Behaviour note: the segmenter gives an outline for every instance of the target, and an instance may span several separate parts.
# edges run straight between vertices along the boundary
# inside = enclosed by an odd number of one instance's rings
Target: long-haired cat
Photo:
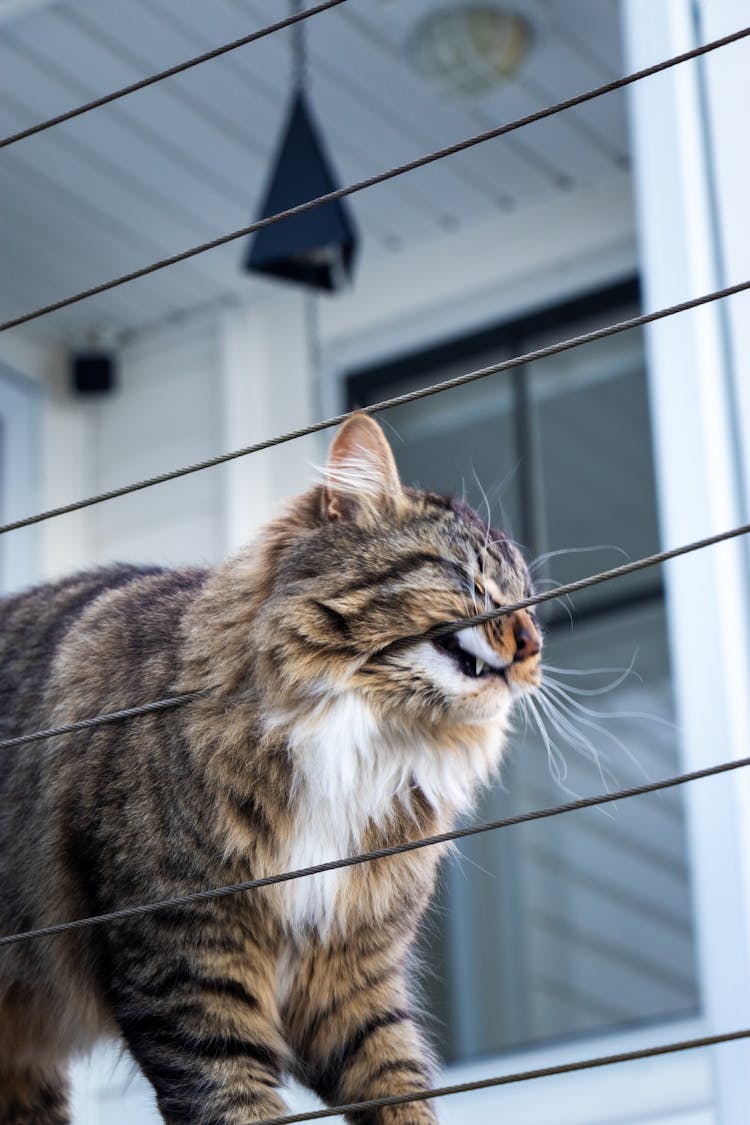
[[[438,641],[388,646],[446,621],[530,595],[529,573],[517,548],[463,503],[402,487],[389,446],[376,422],[359,414],[342,426],[333,443],[324,482],[295,500],[249,547],[214,570],[111,567],[43,586],[0,603],[0,735],[8,737],[208,686],[214,693],[187,706],[4,751],[0,773],[0,931],[5,934],[209,887],[260,877],[447,830],[500,760],[514,698],[538,684],[540,639],[531,614],[523,611]],[[68,1121],[65,1060],[107,1035],[121,1037],[155,1089],[160,1113],[172,1125],[237,1125],[285,1112],[277,1088],[285,1074],[294,1074],[331,1104],[424,1090],[432,1084],[430,1057],[411,1016],[406,971],[411,943],[435,881],[438,849],[428,849],[221,899],[0,948],[0,1121],[5,1125],[65,1125]],[[437,1119],[428,1101],[359,1114],[360,1125],[427,1125]]]

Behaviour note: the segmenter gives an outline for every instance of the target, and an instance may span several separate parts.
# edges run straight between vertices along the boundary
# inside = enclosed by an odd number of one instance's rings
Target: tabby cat
[[[246,549],[216,569],[106,568],[40,587],[0,602],[0,736],[12,736],[195,689],[216,689],[191,705],[4,751],[0,781],[0,933],[11,933],[199,889],[269,875],[448,829],[501,759],[513,700],[538,684],[540,639],[532,614],[523,611],[445,638],[389,647],[389,643],[474,611],[529,596],[531,583],[521,554],[506,535],[489,529],[465,503],[402,487],[390,449],[378,424],[357,414],[337,432],[323,482],[300,497]],[[5,1125],[63,1125],[69,1121],[65,1061],[103,1036],[121,1037],[153,1086],[165,1123],[236,1125],[285,1113],[277,1086],[291,1073],[331,1104],[424,1090],[433,1082],[430,1055],[413,1021],[406,977],[410,948],[433,887],[439,849],[430,849],[220,899],[0,948],[0,1121]],[[359,1125],[429,1125],[437,1116],[426,1100],[358,1114]]]

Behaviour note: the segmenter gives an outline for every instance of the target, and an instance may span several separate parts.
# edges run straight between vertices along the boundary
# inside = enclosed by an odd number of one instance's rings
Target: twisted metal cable
[[[297,12],[282,20],[165,69],[140,80],[0,139],[0,149],[4,148],[136,92],[156,84],[168,78],[266,37],[341,4],[347,0],[325,0],[308,10]]]
[[[176,708],[213,694],[215,688],[206,688],[169,697],[117,711],[106,713],[24,735],[7,738],[0,740],[0,751],[55,737],[83,731],[92,728],[160,711]]]
[[[586,344],[613,336],[748,290],[750,286],[750,279],[713,292],[561,341],[504,361],[363,407],[358,411],[345,412],[265,440],[188,465],[2,525],[0,535],[160,484],[283,444],[333,427],[345,421],[355,413],[376,414],[391,408],[413,402],[535,361],[553,356]]]
[[[681,546],[662,551],[594,574],[494,609],[446,623],[442,623],[423,633],[394,641],[394,646],[413,643],[414,641],[434,639],[450,634],[460,629],[483,624],[536,605],[584,590],[599,584],[632,574],[698,550],[750,534],[750,524],[746,524]]]
[[[737,1031],[691,1039],[529,1070],[404,1094],[379,1097],[364,1101],[344,1104],[321,1110],[290,1114],[264,1119],[256,1125],[292,1125],[345,1114],[433,1099],[467,1092],[520,1083],[543,1078],[573,1073],[633,1061],[657,1057],[679,1052],[723,1044],[750,1038],[750,1028]]]
[[[700,769],[665,779],[573,801],[504,818],[463,827],[446,832],[279,874],[203,890],[123,908],[97,915],[54,924],[0,937],[0,947],[35,939],[152,914],[161,910],[212,901],[229,896],[398,855],[516,825],[531,822],[664,790],[748,766],[750,758],[744,758]]]
[[[0,323],[0,332],[29,322],[168,267],[256,232],[282,220],[291,218],[407,173],[557,114],[740,40],[750,35],[750,26],[726,36],[539,110],[374,175],[295,206],[142,267]]]
[[[671,559],[733,539],[750,533],[750,523],[678,547],[669,549],[583,578],[522,600],[476,615],[438,624],[421,634],[407,636],[384,644],[380,652],[396,649],[449,634],[463,628],[479,625],[526,608],[563,597],[601,583],[619,578],[662,563]],[[77,732],[96,726],[123,720],[156,711],[178,707],[212,695],[216,688],[204,688],[140,705],[83,719],[60,726],[0,740],[0,751],[53,737]]]

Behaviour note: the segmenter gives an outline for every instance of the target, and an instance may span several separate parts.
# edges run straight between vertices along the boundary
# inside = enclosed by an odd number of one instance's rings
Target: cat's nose
[[[518,614],[514,616],[513,627],[516,649],[513,659],[514,663],[521,662],[537,655],[541,647],[539,634],[530,617],[526,614]]]

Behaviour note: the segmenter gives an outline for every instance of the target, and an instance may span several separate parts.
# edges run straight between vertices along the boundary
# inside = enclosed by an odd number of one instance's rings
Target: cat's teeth
[[[486,665],[486,662],[478,656],[475,657],[476,667],[475,675],[478,676],[480,675]]]

